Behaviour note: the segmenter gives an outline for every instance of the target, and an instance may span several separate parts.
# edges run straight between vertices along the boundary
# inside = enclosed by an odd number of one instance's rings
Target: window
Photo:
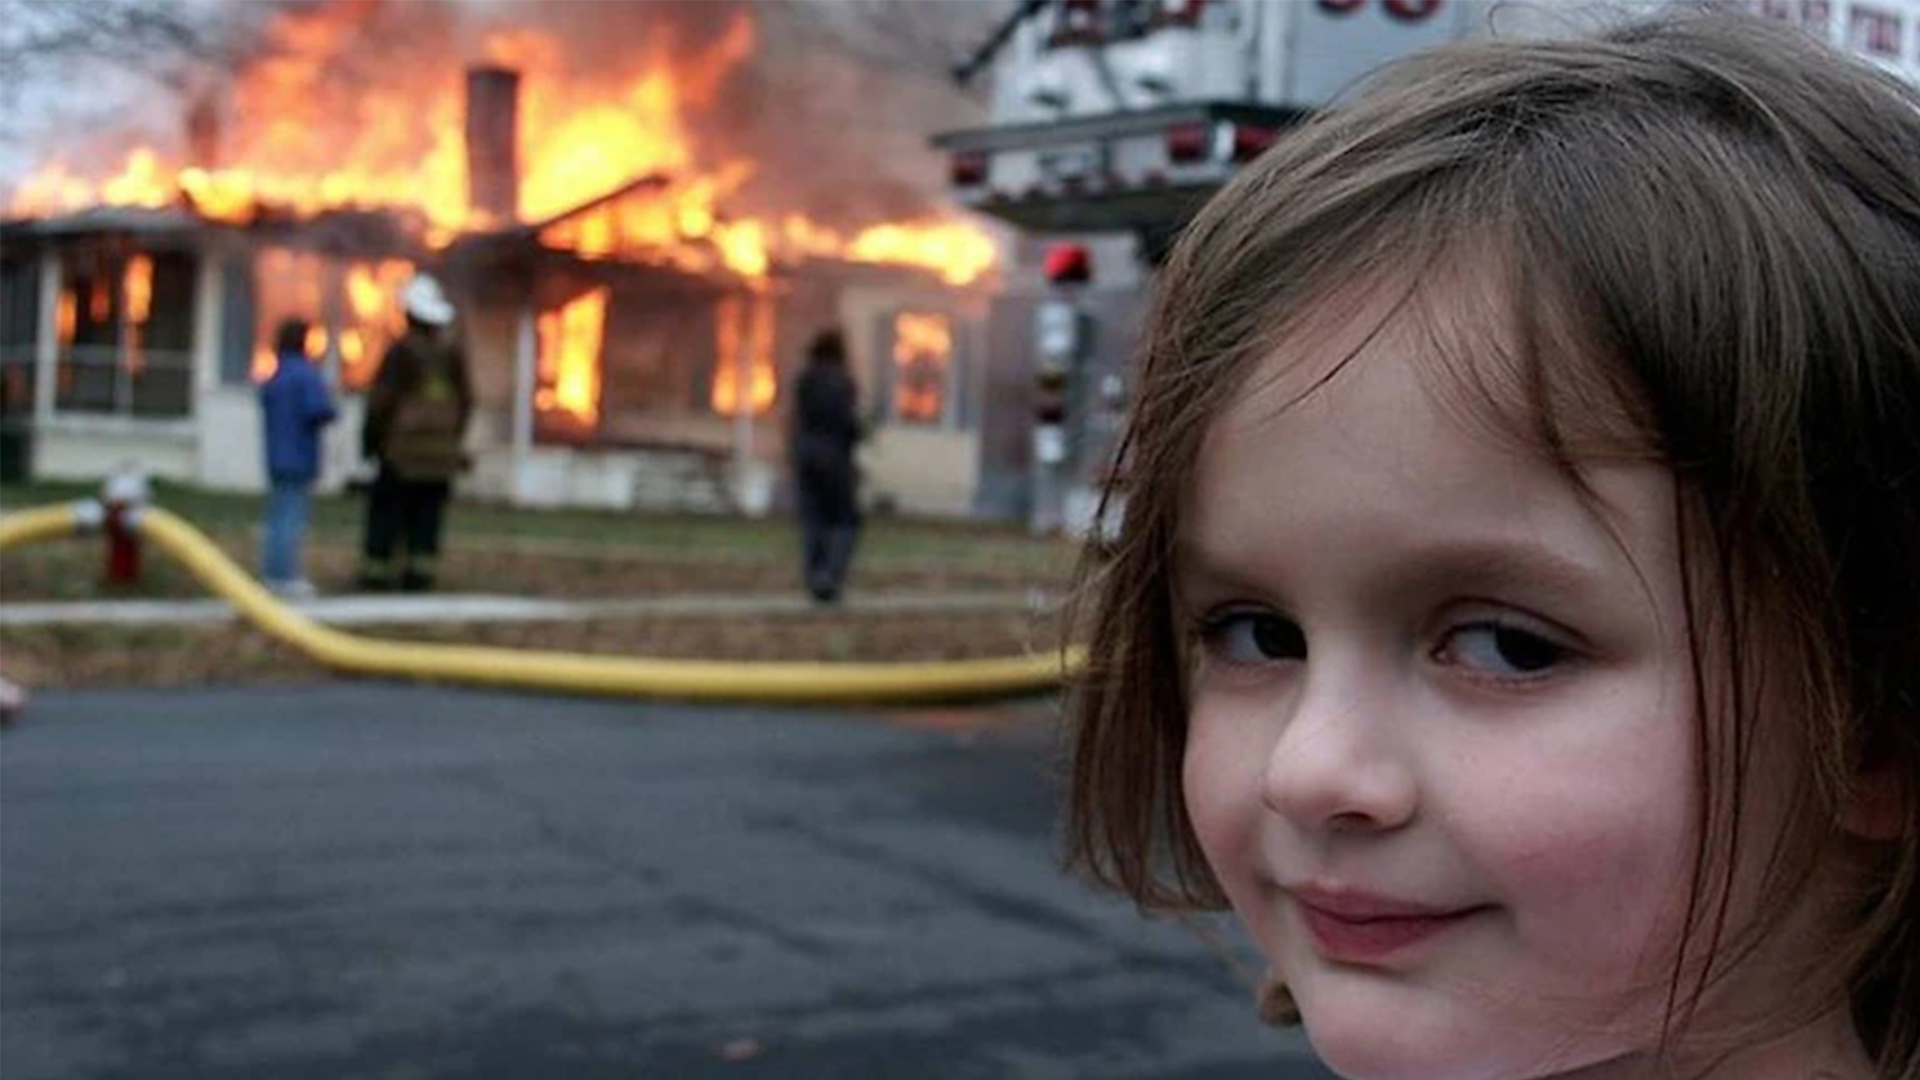
[[[227,325],[244,328],[229,341],[222,365],[223,379],[232,382],[270,378],[277,363],[271,346],[281,320],[302,317],[320,331],[310,339],[347,391],[363,390],[371,383],[385,350],[405,331],[404,312],[397,295],[413,272],[413,263],[402,259],[353,260],[285,248],[267,248],[259,251],[239,288],[229,281]],[[244,347],[244,363],[235,352]]]
[[[232,386],[244,385],[250,380],[254,362],[254,349],[256,300],[253,268],[249,257],[229,259],[221,268],[221,349],[218,375],[222,384]]]
[[[533,436],[536,443],[600,447],[724,448],[737,436],[737,420],[756,424],[773,413],[778,395],[774,362],[776,298],[769,293],[716,293],[710,283],[669,272],[629,267],[610,267],[591,273],[553,272],[538,283],[532,392]]]
[[[124,252],[118,249],[95,248],[72,251],[65,259],[56,317],[57,359],[55,405],[57,411],[163,418],[185,417],[192,412],[193,340],[197,259],[184,252]]]
[[[752,416],[764,416],[773,408],[778,392],[775,356],[776,311],[771,295],[762,294],[723,297],[716,309],[714,361],[708,387],[708,403],[714,415],[737,418],[743,410]]]
[[[37,260],[24,257],[0,257],[0,417],[29,415],[34,411],[36,339],[38,335],[39,267]]]
[[[1831,7],[1830,0],[1802,0],[1801,13],[1801,28],[1823,38],[1827,35],[1831,19]]]
[[[910,425],[943,426],[950,414],[954,342],[953,326],[949,317],[943,313],[920,311],[901,311],[894,316],[891,327],[891,364],[888,373],[891,414],[896,422]]]
[[[1847,43],[1851,50],[1882,58],[1897,58],[1901,55],[1902,23],[1899,14],[1857,3],[1851,10]]]
[[[583,292],[559,307],[541,313],[537,320],[536,407],[536,434],[544,440],[581,441],[591,438],[599,426],[602,406],[601,387],[607,306],[610,290],[604,286]]]

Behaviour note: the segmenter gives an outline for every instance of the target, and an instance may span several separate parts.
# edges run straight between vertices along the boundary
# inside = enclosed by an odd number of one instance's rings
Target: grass
[[[798,541],[788,520],[575,509],[526,509],[456,498],[450,511],[449,530],[478,541],[620,548],[669,555],[695,553],[708,557],[791,559]],[[1064,568],[1072,564],[1072,549],[1059,541],[1032,537],[1013,525],[891,517],[870,519],[861,539],[861,558],[886,561],[1014,561]],[[218,491],[161,481],[153,484],[153,501],[213,534],[252,530],[260,519],[262,499],[259,495]],[[355,495],[335,494],[315,498],[311,537],[316,542],[352,542],[361,527],[365,502]],[[0,508],[15,509],[96,497],[98,484],[39,481],[0,485]]]
[[[443,591],[593,599],[712,593],[799,594],[796,530],[787,521],[565,510],[531,510],[457,501],[450,514],[439,583]],[[370,636],[622,655],[739,660],[927,660],[1017,654],[1057,647],[1056,619],[1021,610],[910,616],[823,610],[797,616],[641,618],[500,625],[443,624],[362,629]],[[215,682],[267,682],[325,678],[318,666],[243,624],[173,627],[49,626],[0,629],[0,673],[41,686],[160,686]],[[873,521],[865,531],[849,582],[850,595],[1065,592],[1076,552],[1071,545],[998,526],[891,518]],[[102,584],[103,548],[97,537],[44,543],[0,553],[0,602],[207,597],[205,588],[162,552],[148,549],[138,585],[113,589]],[[153,500],[197,525],[244,568],[255,566],[261,497],[159,483]],[[317,499],[305,566],[324,592],[347,591],[355,569],[363,504],[352,496]],[[0,486],[0,508],[17,509],[90,498],[95,485],[35,483]]]

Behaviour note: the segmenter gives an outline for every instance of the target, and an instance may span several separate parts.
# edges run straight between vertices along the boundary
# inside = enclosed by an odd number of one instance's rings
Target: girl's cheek
[[[1681,802],[1657,797],[1627,803],[1598,792],[1584,792],[1570,783],[1531,801],[1521,792],[1510,806],[1541,806],[1540,812],[1512,814],[1515,826],[1505,835],[1494,829],[1484,853],[1492,883],[1515,916],[1518,932],[1551,964],[1625,984],[1663,972],[1684,914],[1690,884],[1692,845]]]
[[[1210,869],[1243,919],[1252,922],[1259,916],[1253,900],[1257,887],[1260,821],[1265,808],[1261,788],[1265,758],[1255,745],[1244,740],[1225,737],[1233,728],[1220,717],[1213,724],[1197,714],[1190,722],[1190,734],[1183,761],[1183,796],[1188,817]]]
[[[1235,847],[1233,837],[1247,826],[1236,822],[1228,778],[1223,772],[1205,736],[1196,730],[1190,735],[1183,759],[1183,796],[1187,813],[1202,849],[1215,873],[1224,877],[1227,872],[1228,853]]]

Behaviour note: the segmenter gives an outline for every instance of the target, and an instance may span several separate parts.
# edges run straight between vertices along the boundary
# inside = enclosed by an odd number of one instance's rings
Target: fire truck
[[[1486,24],[1493,0],[1023,0],[954,74],[964,83],[991,78],[990,120],[983,126],[936,135],[933,143],[948,154],[950,194],[962,205],[1012,224],[1023,237],[1006,293],[995,313],[992,346],[1024,354],[1028,378],[1023,424],[999,423],[1002,471],[1024,471],[1025,510],[1035,531],[1082,531],[1091,524],[1101,474],[1109,466],[1127,398],[1127,364],[1137,336],[1147,279],[1185,222],[1235,171],[1371,70],[1394,57],[1468,36]],[[983,480],[991,479],[996,462],[984,461]]]

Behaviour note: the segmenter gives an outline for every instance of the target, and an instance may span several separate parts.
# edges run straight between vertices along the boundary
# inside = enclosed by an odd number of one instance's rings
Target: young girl
[[[1720,15],[1638,25],[1589,42],[1475,44],[1423,55],[1387,70],[1353,103],[1291,133],[1200,213],[1164,268],[1124,455],[1125,531],[1090,559],[1089,672],[1076,695],[1071,855],[1147,906],[1232,907],[1272,966],[1267,1004],[1298,1015],[1322,1060],[1351,1078],[1675,1077],[1912,1080],[1920,1066],[1920,212],[1920,99],[1788,29]]]

